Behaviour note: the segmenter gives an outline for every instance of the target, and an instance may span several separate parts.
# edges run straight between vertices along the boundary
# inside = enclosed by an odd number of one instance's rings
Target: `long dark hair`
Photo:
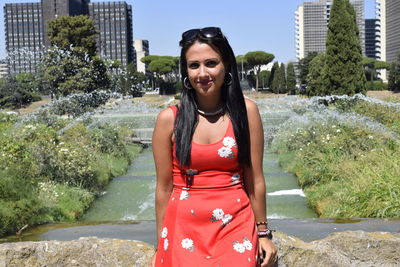
[[[224,35],[208,38],[199,33],[189,40],[183,40],[179,43],[182,46],[180,59],[182,83],[184,85],[184,79],[188,76],[187,69],[186,52],[195,41],[208,44],[221,55],[225,68],[226,74],[230,73],[232,76],[232,83],[229,85],[223,84],[221,89],[221,98],[225,105],[225,110],[231,119],[238,148],[238,163],[247,167],[250,163],[249,130],[246,107],[244,97],[240,85],[237,68],[236,60],[232,49]],[[175,128],[174,132],[176,144],[176,148],[175,152],[181,166],[189,167],[191,160],[191,147],[193,135],[198,122],[197,102],[196,97],[195,90],[187,90],[183,85],[180,104],[175,123]]]

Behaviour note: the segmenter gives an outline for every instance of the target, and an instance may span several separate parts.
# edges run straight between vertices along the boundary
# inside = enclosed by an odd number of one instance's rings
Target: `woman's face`
[[[186,52],[187,70],[189,80],[196,93],[202,96],[211,96],[215,94],[220,94],[221,88],[224,82],[225,72],[225,67],[222,60],[220,54],[216,51],[209,45],[205,43],[201,43],[196,41]]]

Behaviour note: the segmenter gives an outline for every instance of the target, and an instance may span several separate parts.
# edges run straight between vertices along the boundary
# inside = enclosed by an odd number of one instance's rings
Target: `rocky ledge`
[[[154,247],[143,242],[117,239],[101,239],[94,237],[85,237],[78,240],[66,241],[21,242],[0,244],[0,267],[23,266],[46,266],[50,267],[77,266],[145,266],[154,252]],[[346,231],[335,233],[323,239],[307,243],[297,238],[281,233],[275,233],[274,241],[279,249],[279,261],[278,266],[363,266],[400,266],[400,254],[397,250],[400,246],[400,233],[394,234],[383,232]]]

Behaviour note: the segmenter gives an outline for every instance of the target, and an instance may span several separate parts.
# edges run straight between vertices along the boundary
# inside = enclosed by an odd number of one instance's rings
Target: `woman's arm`
[[[246,190],[249,196],[256,221],[266,221],[266,186],[263,171],[263,165],[262,165],[264,149],[264,133],[261,119],[257,105],[252,101],[246,98],[246,105],[248,116],[250,143],[250,153],[251,159],[250,166],[245,169],[245,182]]]
[[[249,167],[245,169],[245,186],[249,197],[256,222],[267,222],[266,213],[266,186],[263,171],[264,136],[264,132],[260,115],[257,105],[252,101],[246,98],[246,106],[249,126],[250,144],[250,153],[251,159]],[[264,238],[259,238],[260,252],[265,251],[266,254],[261,266],[271,266],[274,262],[277,250],[271,240]],[[262,230],[266,229],[266,225],[260,225],[258,230]]]
[[[156,215],[157,235],[157,244],[162,229],[161,229],[168,201],[172,191],[173,186],[172,175],[172,137],[174,125],[174,116],[173,112],[169,107],[158,114],[152,138],[152,144],[153,154],[156,170],[156,181],[155,204]]]

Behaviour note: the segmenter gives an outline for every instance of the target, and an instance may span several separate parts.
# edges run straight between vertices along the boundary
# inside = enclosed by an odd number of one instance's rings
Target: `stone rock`
[[[400,255],[399,251],[400,245],[400,233],[393,234],[384,232],[376,232],[370,233],[362,231],[346,231],[332,234],[323,239],[307,243],[297,238],[292,237],[282,233],[277,233],[274,241],[278,248],[279,262],[278,266],[282,267],[291,266],[322,266],[326,267],[330,266],[341,267],[361,266],[365,267],[372,266],[376,267],[381,266],[389,267],[390,266],[400,266]]]
[[[304,266],[342,267],[356,266],[370,267],[388,266],[400,266],[400,254],[398,250],[400,246],[400,233],[377,232],[371,233],[360,231],[347,231],[332,234],[323,239],[307,243],[297,238],[281,233],[274,234],[274,242],[278,248],[279,261],[277,267]],[[94,237],[85,237],[78,240],[66,241],[21,242],[0,244],[0,267],[27,266],[31,267],[42,266],[54,267],[73,266],[139,266],[146,266],[154,252],[154,247],[143,242],[117,239],[102,239]]]
[[[43,266],[50,267],[97,266],[101,267],[128,266],[137,267],[146,266],[154,252],[154,247],[145,243],[140,241],[136,241],[112,239],[101,239],[94,237],[85,237],[78,240],[68,241],[50,241],[5,243],[0,245],[0,267],[20,267],[24,266],[29,267]]]

